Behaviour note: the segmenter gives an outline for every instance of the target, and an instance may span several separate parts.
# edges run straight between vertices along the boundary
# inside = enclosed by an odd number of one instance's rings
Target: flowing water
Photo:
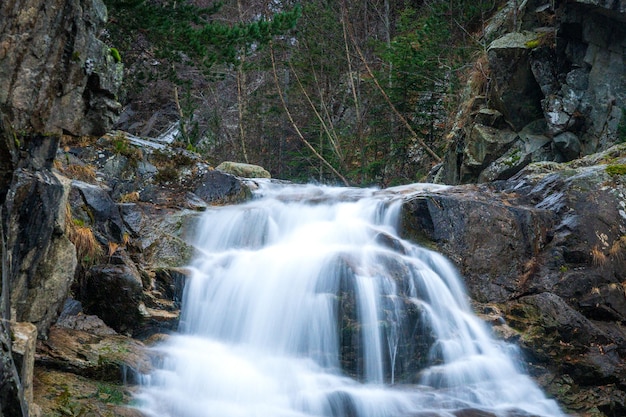
[[[559,408],[519,369],[514,347],[494,339],[485,324],[472,314],[462,282],[452,266],[444,257],[399,238],[396,228],[402,200],[408,188],[384,191],[262,183],[255,199],[247,204],[211,209],[204,216],[195,242],[200,253],[193,265],[194,273],[186,285],[179,333],[155,349],[162,359],[157,370],[147,377],[138,398],[141,410],[150,417],[336,417],[457,416],[546,416],[561,416]],[[409,192],[419,192],[417,184]]]

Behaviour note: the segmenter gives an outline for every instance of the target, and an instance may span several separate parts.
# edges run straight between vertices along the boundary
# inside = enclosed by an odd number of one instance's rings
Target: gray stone
[[[95,231],[101,234],[104,240],[109,241],[122,242],[125,229],[124,224],[122,219],[119,206],[112,200],[108,192],[102,187],[75,180],[72,182],[73,194],[72,200],[73,216],[80,218],[85,220],[85,224],[93,224]]]
[[[494,160],[498,158],[509,145],[517,138],[517,134],[508,130],[500,130],[486,126],[475,124],[470,134],[468,143],[464,151],[466,158],[465,165],[475,167],[484,167]]]
[[[573,160],[579,156],[581,151],[581,145],[578,136],[571,132],[564,132],[554,137],[553,141],[557,150],[565,159],[567,161]]]
[[[492,77],[493,87],[490,93],[490,101],[497,110],[504,114],[515,130],[519,130],[528,123],[541,115],[541,108],[540,101],[542,97],[541,90],[538,85],[530,66],[530,50],[526,45],[536,39],[537,34],[531,32],[517,33],[508,34],[492,42],[488,49],[488,56]]]
[[[133,329],[140,324],[141,318],[140,306],[143,299],[143,289],[142,282],[137,269],[133,263],[126,259],[120,264],[112,264],[96,265],[87,271],[81,290],[80,299],[87,314],[97,315],[109,326],[121,333],[132,333]]]
[[[11,354],[11,346],[12,344],[7,325],[9,321],[0,320],[0,352],[3,352],[0,356],[0,416],[5,417],[28,417],[28,406],[25,402],[19,375]]]
[[[33,416],[35,411],[35,405],[33,399],[33,385],[34,369],[37,334],[37,327],[30,323],[22,322],[11,323],[11,329],[13,336],[12,352],[20,378],[22,385],[24,398],[29,410],[29,415]]]
[[[584,91],[588,88],[589,82],[589,74],[588,70],[581,68],[576,68],[568,73],[566,77],[566,82],[572,89],[580,91]]]
[[[202,178],[199,186],[193,191],[195,195],[210,203],[217,204],[229,203],[242,201],[249,198],[250,192],[246,185],[239,181],[235,176],[215,170],[211,170],[206,172]]]

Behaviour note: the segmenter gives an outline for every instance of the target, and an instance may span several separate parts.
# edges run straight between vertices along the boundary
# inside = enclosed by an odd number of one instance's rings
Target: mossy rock
[[[251,164],[241,163],[226,161],[217,166],[216,169],[226,173],[240,177],[247,178],[272,178],[269,172],[260,166]]]
[[[53,417],[78,416],[103,417],[142,417],[141,413],[128,405],[132,403],[134,387],[92,380],[70,373],[55,370],[37,369],[35,373],[34,390],[34,401],[41,410],[40,416]]]

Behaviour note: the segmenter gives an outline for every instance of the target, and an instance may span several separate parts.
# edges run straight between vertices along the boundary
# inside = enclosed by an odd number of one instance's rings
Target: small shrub
[[[178,172],[175,168],[171,167],[163,167],[165,168],[159,169],[159,170],[155,177],[155,180],[160,183],[164,183],[177,181],[178,179]]]
[[[606,170],[608,174],[613,176],[618,175],[626,175],[626,164],[613,164],[611,165],[607,165]]]
[[[131,144],[130,140],[122,133],[118,133],[112,138],[113,151],[117,154],[124,156],[132,163],[137,163],[137,161],[141,160],[143,155],[140,149]]]
[[[122,391],[118,388],[103,384],[99,384],[95,395],[99,399],[105,403],[120,405],[124,403],[124,395]]]

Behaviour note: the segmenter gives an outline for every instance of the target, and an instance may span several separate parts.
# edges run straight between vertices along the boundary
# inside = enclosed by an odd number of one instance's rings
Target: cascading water
[[[179,333],[157,348],[163,363],[147,379],[138,397],[141,410],[150,417],[282,417],[329,416],[338,417],[459,416],[552,416],[562,415],[557,405],[545,397],[539,388],[515,366],[513,347],[493,339],[485,325],[471,313],[461,281],[452,266],[441,256],[399,238],[395,229],[404,190],[383,191],[262,183],[255,199],[246,204],[208,210],[198,233],[199,255],[193,265],[194,273],[186,286]]]

